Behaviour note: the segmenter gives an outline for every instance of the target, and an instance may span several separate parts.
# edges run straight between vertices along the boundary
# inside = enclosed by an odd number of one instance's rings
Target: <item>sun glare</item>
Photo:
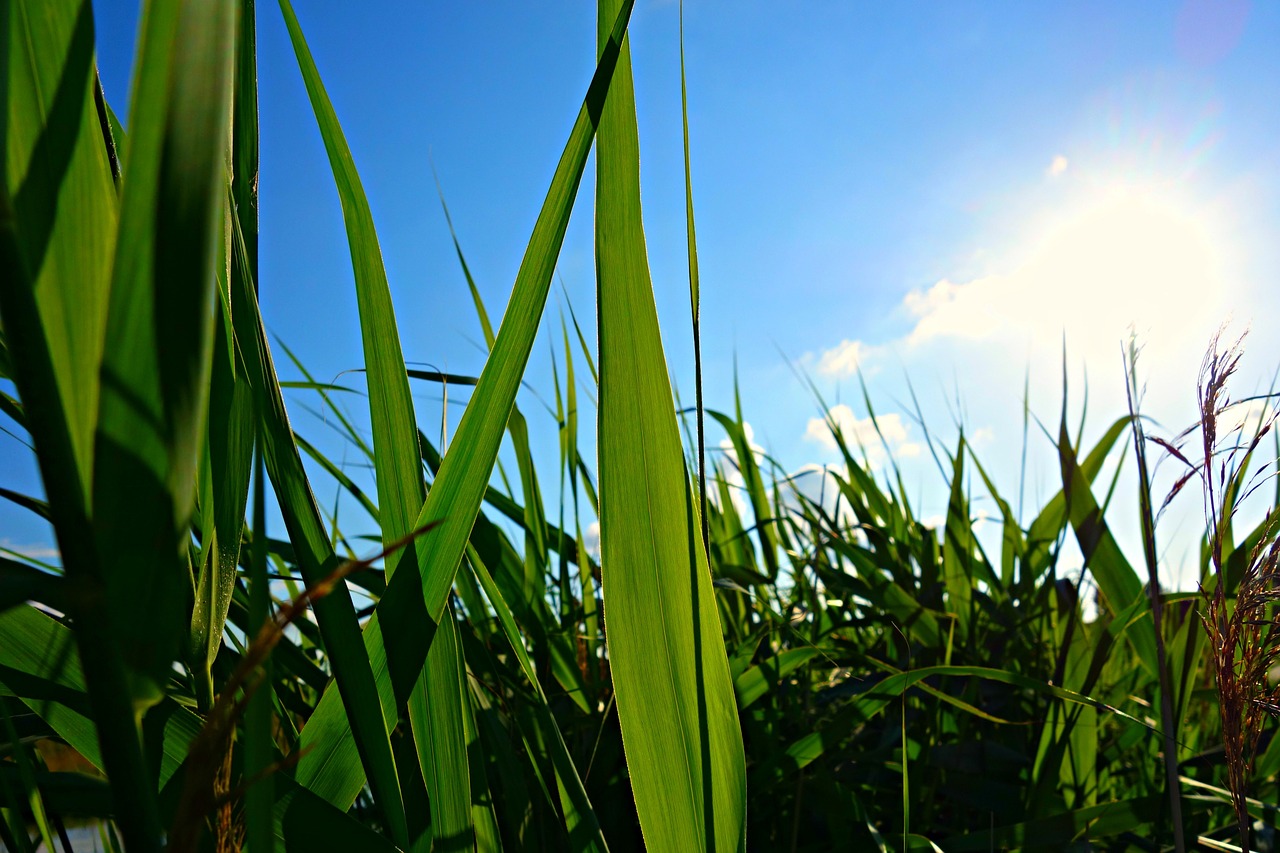
[[[1187,322],[1193,317],[1217,316],[1224,308],[1219,253],[1207,224],[1193,213],[1157,195],[1126,190],[1114,190],[1047,234],[1021,276],[1060,311],[1059,318],[1069,336],[1102,334],[1112,341],[1132,325],[1139,334],[1151,333],[1169,342],[1200,324]]]
[[[1224,288],[1222,245],[1208,219],[1163,192],[1117,187],[1094,193],[1089,200],[1040,230],[1015,270],[960,284],[942,281],[929,290],[908,295],[905,306],[918,318],[910,342],[948,336],[1011,342],[1027,341],[1044,355],[1059,354],[1063,339],[1074,354],[1111,356],[1132,327],[1142,341],[1159,350],[1203,347],[1206,334],[1224,320],[1229,309]]]

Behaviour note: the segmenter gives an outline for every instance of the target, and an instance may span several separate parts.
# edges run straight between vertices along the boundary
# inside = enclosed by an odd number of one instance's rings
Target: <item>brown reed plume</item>
[[[1227,554],[1233,517],[1243,501],[1270,477],[1268,465],[1250,475],[1253,453],[1275,425],[1280,412],[1268,402],[1268,408],[1257,422],[1230,412],[1261,398],[1232,399],[1226,388],[1242,357],[1244,336],[1222,349],[1220,329],[1212,340],[1201,367],[1198,384],[1198,422],[1171,441],[1152,439],[1188,467],[1163,502],[1162,511],[1189,480],[1197,477],[1201,481],[1212,572],[1199,584],[1206,610],[1201,614],[1210,643],[1221,717],[1229,791],[1237,820],[1241,850],[1250,851],[1250,821],[1247,809],[1248,786],[1262,725],[1267,715],[1280,713],[1280,684],[1272,684],[1268,674],[1280,663],[1280,625],[1274,605],[1280,597],[1280,516],[1272,506],[1263,522],[1259,539],[1250,552],[1233,592]],[[1199,430],[1202,456],[1194,462],[1180,450],[1185,440]]]

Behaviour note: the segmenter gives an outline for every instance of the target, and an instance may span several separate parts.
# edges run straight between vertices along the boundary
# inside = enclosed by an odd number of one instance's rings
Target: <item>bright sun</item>
[[[1141,334],[1152,332],[1166,339],[1199,324],[1188,323],[1188,318],[1222,310],[1220,264],[1210,230],[1197,216],[1157,196],[1118,190],[1107,195],[1049,233],[1020,276],[1050,305],[1056,306],[1068,336],[1101,334],[1114,341],[1132,325]]]
[[[1030,342],[1033,348],[1060,352],[1064,337],[1071,352],[1111,356],[1132,329],[1159,349],[1191,347],[1199,352],[1205,344],[1206,334],[1227,318],[1220,247],[1205,219],[1160,193],[1118,187],[1102,191],[1042,232],[1017,270],[959,285],[944,280],[928,291],[911,293],[905,304],[919,320],[910,337],[915,342],[946,336]]]

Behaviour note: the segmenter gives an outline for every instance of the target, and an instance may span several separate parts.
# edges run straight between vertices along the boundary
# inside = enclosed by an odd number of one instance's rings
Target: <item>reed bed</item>
[[[0,844],[13,851],[71,849],[69,827],[91,822],[107,850],[726,850],[1266,849],[1273,845],[1280,744],[1274,737],[1276,521],[1236,531],[1235,508],[1272,470],[1263,457],[1274,414],[1252,433],[1218,435],[1240,349],[1211,350],[1201,382],[1203,459],[1183,450],[1187,436],[1152,440],[1143,431],[1136,355],[1126,365],[1132,405],[1087,449],[1072,435],[1065,404],[1053,443],[1062,487],[1033,514],[1016,515],[968,442],[930,443],[950,493],[944,522],[930,527],[915,512],[894,466],[879,469],[831,423],[840,458],[815,500],[779,461],[751,447],[742,410],[706,410],[699,377],[694,409],[680,413],[669,384],[641,223],[638,140],[627,29],[633,3],[600,0],[595,74],[586,93],[565,93],[565,116],[576,113],[500,323],[494,327],[462,260],[489,351],[479,377],[407,369],[372,215],[339,122],[290,0],[278,2],[330,162],[350,248],[367,384],[367,415],[348,412],[325,383],[300,383],[375,476],[368,494],[291,421],[258,303],[256,14],[254,0],[145,2],[129,116],[121,122],[98,84],[89,0],[13,0],[0,5],[6,156],[0,227],[0,408],[34,449],[44,494],[2,496],[50,523],[62,557],[55,567],[11,554],[0,557]],[[549,388],[560,442],[556,471],[538,471],[518,398],[559,252],[593,150],[598,340],[563,322]],[[1199,477],[1207,507],[1200,594],[1160,591],[1148,450],[1187,465],[1176,489]],[[1110,532],[1108,466],[1130,442],[1140,465],[1145,580]],[[444,452],[419,427],[410,382],[470,384],[472,397]],[[699,283],[687,119],[684,130],[692,334],[699,338]],[[991,535],[976,532],[975,492],[998,507]],[[335,486],[345,492],[343,527],[314,498]],[[599,455],[584,459],[580,436],[593,412]],[[707,427],[725,436],[733,454],[705,453]],[[599,557],[586,546],[590,522],[601,524]],[[494,477],[503,446],[518,470]],[[283,519],[283,537],[266,532],[272,511]],[[380,547],[343,533],[374,530]]]

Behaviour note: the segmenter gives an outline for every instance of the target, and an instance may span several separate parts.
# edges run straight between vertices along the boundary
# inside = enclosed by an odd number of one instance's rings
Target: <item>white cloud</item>
[[[906,295],[903,304],[916,319],[916,324],[905,340],[908,345],[916,346],[936,337],[985,338],[998,331],[1002,324],[1000,305],[1011,305],[1009,297],[1017,294],[1019,286],[1006,278],[990,277],[963,284],[956,284],[945,278],[926,290],[913,290]]]
[[[719,441],[719,447],[728,464],[720,467],[721,476],[727,485],[731,501],[739,516],[746,518],[748,511],[744,478],[739,467],[738,455],[732,441],[727,437]],[[758,467],[764,463],[765,449],[755,442],[755,434],[752,425],[748,421],[743,421],[743,433],[750,451]],[[720,502],[718,489],[708,488],[708,500],[719,508]]]
[[[844,339],[834,347],[823,351],[816,359],[816,370],[820,375],[836,378],[852,377],[860,370],[865,373],[869,371],[868,362],[876,353],[873,348],[859,340]],[[813,363],[814,359],[813,353],[808,353],[802,360],[808,363]]]
[[[1060,176],[1066,172],[1069,166],[1069,160],[1063,155],[1059,154],[1054,157],[1046,170],[1046,175],[1050,177],[1056,177]]]
[[[743,420],[743,433],[747,444],[757,464],[760,465],[763,461],[765,451],[763,447],[755,443],[755,434],[751,423]],[[732,441],[727,437],[719,441],[719,446],[725,457],[731,461],[736,474],[738,466],[738,457]]]
[[[828,409],[827,418],[813,418],[809,420],[804,437],[832,450],[838,446],[832,431],[833,425],[840,433],[852,452],[861,446],[870,465],[874,468],[880,467],[886,460],[884,444],[898,457],[917,457],[922,451],[921,445],[909,439],[910,425],[905,423],[897,412],[874,417],[858,418],[847,404],[839,404]]]
[[[60,551],[57,547],[39,544],[23,544],[13,543],[9,538],[2,538],[0,542],[0,550],[6,550],[14,554],[36,560],[43,561],[60,559]]]
[[[600,525],[598,521],[591,522],[583,533],[584,543],[588,554],[596,560],[600,560]]]
[[[881,362],[888,351],[888,347],[872,345],[862,340],[846,339],[832,347],[818,351],[805,352],[799,359],[801,365],[821,376],[837,380],[851,377],[859,373],[869,377],[876,374],[881,370]]]
[[[783,504],[797,511],[800,505],[800,497],[819,506],[841,526],[848,526],[856,523],[856,518],[847,500],[843,499],[839,486],[837,472],[830,467],[811,463],[805,465],[787,477],[787,482],[779,487],[783,489]]]

